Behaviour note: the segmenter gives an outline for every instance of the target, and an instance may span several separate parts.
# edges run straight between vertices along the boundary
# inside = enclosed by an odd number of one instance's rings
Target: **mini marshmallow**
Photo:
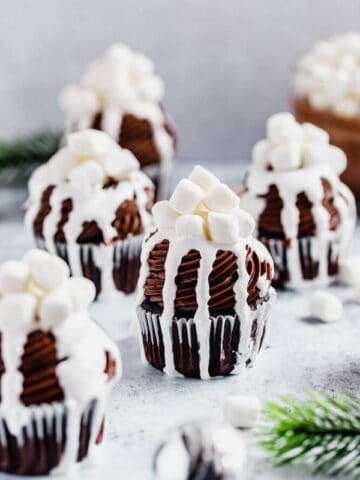
[[[182,214],[189,214],[194,212],[204,196],[204,192],[202,188],[190,180],[188,179],[182,179],[178,184],[173,193],[169,201],[170,206],[176,211]]]
[[[269,161],[274,170],[281,171],[300,168],[301,164],[301,148],[299,143],[290,142],[286,144],[280,145],[272,149],[269,154]]]
[[[341,175],[345,170],[347,165],[347,158],[344,152],[338,147],[333,145],[329,145],[329,151],[328,151],[326,160],[329,165],[330,165],[337,175]]]
[[[226,397],[224,404],[224,416],[226,421],[236,428],[251,428],[255,426],[262,408],[262,404],[259,398],[255,396],[237,395],[230,395]]]
[[[133,154],[133,153],[126,149],[117,150],[108,154],[105,158],[103,162],[104,169],[106,174],[110,177],[116,180],[121,180],[129,177],[130,173],[139,169],[139,163]]]
[[[179,216],[176,220],[175,227],[176,234],[179,236],[192,237],[199,237],[204,238],[205,234],[204,233],[204,221],[202,217],[197,215],[186,214],[188,215],[183,215]]]
[[[169,203],[170,202],[166,200],[156,202],[152,208],[152,213],[156,224],[158,228],[163,228],[165,229],[174,228],[176,220],[179,215],[179,213],[172,209]]]
[[[303,123],[302,126],[304,137],[304,141],[307,142],[319,142],[324,144],[328,144],[329,142],[329,134],[324,130],[310,123]]]
[[[246,238],[252,234],[255,228],[255,221],[253,217],[247,212],[241,209],[238,209],[238,210],[234,212],[237,217],[239,229],[239,236],[242,238]]]
[[[208,216],[208,220],[209,232],[212,240],[219,243],[230,244],[236,243],[240,239],[239,229],[239,225],[236,214],[229,214],[214,212],[210,212]]]
[[[78,312],[84,310],[92,303],[96,295],[96,291],[94,283],[89,280],[85,278],[79,277],[74,278],[69,278],[66,282],[63,287],[66,291],[70,298],[72,302],[73,311]]]
[[[341,116],[348,117],[350,118],[356,116],[360,113],[360,103],[357,99],[348,97],[341,97],[343,98],[339,98],[335,103],[334,101],[333,110],[334,112]]]
[[[343,311],[343,307],[341,301],[334,295],[324,290],[318,290],[311,295],[309,304],[310,314],[315,317],[325,322],[332,322],[337,320],[341,318]]]
[[[78,161],[70,154],[69,150],[65,147],[60,149],[49,161],[49,165],[57,180],[62,180],[66,179],[70,171],[78,165]]]
[[[100,108],[100,104],[95,92],[91,89],[86,87],[81,86],[75,85],[69,85],[62,90],[59,96],[59,105],[61,110],[71,113],[75,118],[79,118],[83,115],[90,116],[96,113]]]
[[[116,43],[108,47],[108,48],[105,53],[105,58],[111,61],[125,63],[129,63],[131,60],[132,53],[130,48],[126,45],[121,43]]]
[[[332,99],[328,92],[324,90],[320,89],[310,90],[308,97],[309,102],[312,107],[319,110],[324,110],[330,108],[330,107],[332,103]]]
[[[330,146],[322,143],[316,142],[307,142],[303,147],[302,155],[303,159],[304,166],[308,167],[309,166],[325,163],[327,160],[328,155]]]
[[[86,129],[78,132],[72,133],[67,136],[67,145],[71,154],[76,157],[91,158],[100,156],[105,154],[118,145],[109,135],[102,131],[90,129]]]
[[[267,132],[267,136],[271,144],[274,146],[280,145],[284,143],[291,142],[301,142],[303,138],[303,134],[301,126],[296,122],[294,116],[291,114],[286,112],[284,113],[278,113],[272,116],[268,119],[266,128]]]
[[[0,300],[0,321],[5,322],[14,327],[18,327],[29,326],[35,320],[36,306],[36,299],[33,295],[25,293],[19,293],[15,294],[13,293],[7,295]]]
[[[141,93],[144,98],[149,99],[156,101],[160,101],[164,95],[165,89],[163,80],[157,75],[151,75],[153,76],[148,76],[141,80],[138,86]]]
[[[25,291],[29,282],[30,275],[30,271],[28,266],[22,262],[17,261],[13,260],[10,260],[3,263],[0,267],[0,294],[6,295],[12,293],[19,293]]]
[[[340,261],[339,267],[339,277],[341,281],[347,285],[353,286],[360,285],[360,256],[352,256]]]
[[[42,328],[49,329],[55,328],[63,324],[72,313],[74,313],[73,303],[70,295],[64,288],[60,287],[52,291],[47,295],[45,296],[40,305],[39,314]]]
[[[215,186],[211,191],[207,193],[203,200],[204,204],[211,210],[217,212],[224,212],[222,213],[230,212],[236,208],[239,204],[239,198],[226,184],[220,184]]]
[[[269,140],[264,139],[259,141],[254,145],[254,146],[252,150],[252,158],[254,163],[260,167],[265,168],[269,165],[269,159],[270,145],[268,141]]]
[[[34,280],[39,286],[45,290],[52,290],[60,285],[69,277],[70,273],[69,267],[63,260],[58,257],[52,256],[44,251],[35,249],[30,251],[23,257],[23,261],[30,269],[31,274]]]
[[[90,193],[101,189],[105,178],[105,173],[102,167],[98,163],[93,160],[88,161],[83,163],[71,170],[68,175],[68,179],[71,185],[78,190]]]
[[[206,169],[198,165],[193,168],[193,169],[189,176],[189,180],[200,186],[205,192],[209,192],[220,183],[220,182],[216,176]]]

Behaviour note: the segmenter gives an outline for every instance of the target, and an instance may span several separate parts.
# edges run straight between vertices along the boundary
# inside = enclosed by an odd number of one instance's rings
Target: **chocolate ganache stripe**
[[[68,198],[63,201],[61,206],[60,215],[60,220],[57,225],[57,229],[54,237],[54,241],[63,243],[66,242],[66,239],[64,231],[64,227],[65,225],[68,221],[70,214],[73,209],[73,203],[72,199]]]
[[[196,250],[190,250],[187,254],[182,257],[175,280],[177,288],[175,299],[175,314],[176,318],[193,318],[198,307],[196,296],[196,288],[198,277],[198,270],[200,266],[200,261],[201,257],[199,252]]]
[[[63,391],[56,375],[56,366],[65,359],[57,359],[56,344],[54,336],[50,333],[39,330],[36,330],[28,335],[21,360],[21,364],[19,370],[23,376],[23,388],[20,399],[26,406],[35,404],[48,403],[56,401],[62,401],[64,397]]]
[[[156,244],[149,254],[148,260],[149,274],[145,281],[144,290],[144,294],[146,299],[151,305],[156,312],[162,312],[164,307],[162,293],[165,280],[165,263],[169,247],[169,240],[164,240],[160,243]]]
[[[40,203],[40,207],[38,212],[33,222],[33,231],[35,236],[43,239],[44,237],[43,229],[44,221],[51,211],[50,201],[53,191],[55,187],[54,185],[49,185],[42,194]]]
[[[134,236],[142,234],[144,230],[142,223],[141,217],[136,201],[136,194],[133,200],[127,200],[123,201],[116,211],[114,220],[111,225],[117,230],[117,236],[112,240],[122,240],[132,235]]]

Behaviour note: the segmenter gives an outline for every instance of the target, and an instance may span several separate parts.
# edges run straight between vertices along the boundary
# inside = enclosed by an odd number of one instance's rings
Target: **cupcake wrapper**
[[[59,464],[66,447],[67,441],[72,442],[68,437],[68,410],[61,402],[52,404],[26,407],[30,414],[28,422],[24,425],[18,435],[12,434],[4,417],[0,419],[0,471],[23,475],[43,475],[48,473]],[[76,446],[77,450],[77,461],[79,462],[87,456],[94,422],[96,401],[92,401],[84,410],[81,416],[79,436]],[[102,439],[102,426],[95,442],[100,443]]]
[[[155,187],[155,200],[157,201],[162,200],[167,198],[169,188],[171,169],[171,165],[165,165],[158,164],[154,165],[151,165],[144,168],[143,170],[152,181]]]
[[[83,276],[91,280],[95,284],[97,297],[101,294],[101,299],[111,298],[117,292],[122,292],[126,294],[132,293],[136,289],[140,267],[140,256],[143,238],[143,234],[128,240],[118,241],[111,245],[75,244],[71,246],[69,244],[56,242],[50,248],[43,239],[36,239],[36,247],[46,250],[59,256],[69,265],[72,275],[77,276]]]
[[[243,366],[249,367],[253,365],[258,352],[263,344],[265,337],[273,292],[271,291],[270,298],[258,304],[255,309],[250,312],[251,328],[245,328],[243,321],[238,316],[220,315],[216,317],[210,317],[209,355],[208,372],[209,377],[224,376],[231,374],[238,374]],[[186,377],[202,378],[200,370],[200,358],[202,354],[198,340],[199,336],[196,325],[193,319],[173,319],[171,330],[172,345],[170,349],[165,348],[164,339],[160,318],[161,314],[151,312],[142,306],[137,309],[144,355],[146,360],[154,367],[162,371],[166,370],[166,350],[170,351],[176,372]],[[240,344],[246,344],[246,352],[240,352]]]
[[[300,281],[295,280],[289,266],[288,249],[284,240],[272,239],[261,237],[260,240],[268,249],[274,261],[274,276],[272,284],[275,288],[282,288],[286,287],[295,288],[308,285],[314,285],[325,286],[335,280],[339,269],[339,259],[341,255],[341,239],[335,237],[328,239],[325,245],[321,245],[318,237],[306,237],[297,239],[297,250],[298,250]]]

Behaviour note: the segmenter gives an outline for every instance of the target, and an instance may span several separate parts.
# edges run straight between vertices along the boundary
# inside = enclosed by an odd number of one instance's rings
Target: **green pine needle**
[[[16,183],[21,183],[27,180],[30,174],[37,166],[46,161],[58,150],[61,138],[61,134],[57,132],[47,131],[42,131],[23,138],[19,138],[11,141],[0,141],[0,185],[4,185]]]
[[[264,411],[265,425],[260,432],[260,444],[275,458],[275,464],[279,466],[294,463],[308,464],[315,474],[325,474],[331,476],[342,476],[347,475],[354,479],[360,480],[360,399],[347,395],[343,395],[333,398],[328,395],[319,395],[310,392],[305,400],[297,400],[290,398],[281,398],[281,403],[268,403]]]

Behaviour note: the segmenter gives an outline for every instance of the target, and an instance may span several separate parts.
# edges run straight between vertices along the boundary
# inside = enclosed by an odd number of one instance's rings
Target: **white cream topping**
[[[197,183],[186,178],[179,183],[169,201],[158,202],[152,210],[158,230],[142,245],[141,266],[137,304],[139,307],[144,301],[144,286],[149,273],[148,257],[155,245],[166,239],[170,242],[165,264],[165,280],[162,293],[164,301],[164,308],[160,318],[165,350],[165,373],[176,376],[180,374],[175,370],[172,346],[171,329],[175,311],[176,284],[175,279],[183,257],[191,250],[198,250],[201,256],[196,289],[196,295],[198,306],[193,321],[196,327],[199,344],[200,366],[200,378],[205,379],[209,378],[209,341],[211,325],[209,307],[210,294],[208,281],[218,250],[225,250],[233,252],[237,259],[238,279],[235,283],[234,288],[236,302],[235,311],[241,321],[241,339],[238,353],[239,367],[245,362],[249,346],[252,323],[256,316],[256,312],[252,311],[247,303],[249,274],[246,269],[246,247],[250,246],[257,254],[261,262],[265,261],[272,266],[272,260],[266,248],[250,235],[255,223],[250,215],[239,208],[239,200],[231,190],[214,177],[212,183],[207,181],[212,174],[201,167],[196,166],[189,178],[196,179]],[[207,193],[220,186],[219,191],[219,203],[222,211],[227,204],[227,213],[210,210],[204,201]],[[258,279],[260,295],[265,296],[271,284],[265,274]],[[200,184],[209,186],[208,192],[201,188]],[[178,210],[186,211],[192,213],[182,213]],[[224,199],[232,199],[228,203]],[[215,202],[212,208],[217,208]]]
[[[296,96],[307,98],[312,107],[323,110],[330,110],[340,115],[348,117],[360,117],[360,33],[348,33],[343,35],[337,35],[326,41],[317,42],[310,51],[305,54],[299,61],[296,68],[294,83]]]
[[[131,50],[123,44],[114,44],[105,52],[104,56],[90,64],[87,68],[81,80],[79,85],[70,85],[64,88],[60,94],[59,99],[60,108],[67,114],[67,132],[91,127],[96,113],[102,113],[102,121],[101,128],[117,141],[119,136],[123,115],[127,113],[149,121],[152,127],[156,147],[160,155],[164,176],[166,167],[172,160],[174,153],[173,140],[164,127],[164,116],[159,102],[164,98],[164,87],[162,79],[156,74],[153,62],[145,56]]]
[[[318,251],[312,251],[313,258],[319,261],[320,268],[318,284],[326,284],[329,280],[327,269],[328,262],[327,247],[329,240],[339,237],[339,258],[342,259],[346,253],[355,224],[355,202],[352,193],[340,180],[339,175],[346,168],[346,156],[340,149],[329,144],[326,132],[310,124],[298,124],[292,115],[287,113],[280,113],[270,117],[267,123],[267,138],[257,143],[253,150],[253,164],[249,167],[246,179],[246,191],[239,197],[241,206],[258,220],[266,205],[266,200],[262,197],[267,194],[271,185],[276,185],[283,204],[281,215],[282,228],[287,240],[287,266],[290,276],[289,287],[299,288],[307,283],[302,278],[297,239],[300,216],[296,203],[298,194],[304,192],[312,205],[311,210],[316,227],[316,236],[319,241]],[[334,205],[340,216],[340,222],[335,231],[330,230],[329,214],[323,203],[324,195],[322,179],[327,180],[332,188],[334,199]],[[272,155],[282,149],[281,155]]]
[[[39,250],[32,250],[20,261],[6,262],[0,266],[0,324],[2,355],[5,371],[1,379],[1,394],[0,415],[4,418],[11,433],[21,439],[21,428],[28,424],[32,415],[45,415],[49,422],[56,412],[56,404],[51,408],[47,409],[40,406],[24,406],[20,399],[23,386],[23,377],[19,370],[22,355],[27,337],[32,331],[39,330],[49,331],[54,335],[58,358],[67,358],[57,365],[56,374],[64,393],[64,404],[68,410],[67,435],[65,450],[60,464],[55,470],[64,471],[75,465],[77,458],[80,422],[82,414],[91,401],[96,400],[96,408],[89,451],[91,457],[104,413],[104,408],[115,379],[110,380],[105,372],[106,362],[105,351],[109,352],[116,363],[117,378],[121,375],[121,365],[119,353],[115,345],[90,318],[86,309],[95,296],[95,286],[87,279],[70,279],[67,265],[61,260]],[[14,279],[18,280],[20,271],[28,273],[22,277],[22,288]],[[45,279],[44,270],[46,266],[48,280]],[[60,407],[59,412],[60,417],[63,412]]]

